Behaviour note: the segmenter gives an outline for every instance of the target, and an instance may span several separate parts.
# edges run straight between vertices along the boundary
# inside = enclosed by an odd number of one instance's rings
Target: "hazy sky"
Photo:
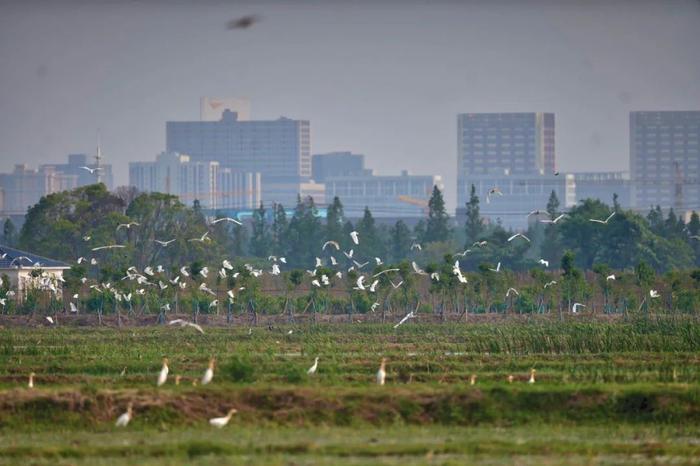
[[[275,1],[253,2],[217,1],[0,1],[0,171],[9,171],[15,163],[62,162],[68,153],[94,151],[97,128],[101,130],[103,151],[115,170],[117,184],[128,182],[127,161],[152,160],[164,147],[166,120],[198,120],[200,96],[246,96],[251,99],[253,119],[274,119],[281,115],[311,120],[313,152],[348,150],[365,154],[368,166],[385,175],[401,170],[443,175],[451,208],[455,206],[456,114],[464,112],[499,111],[555,111],[557,162],[561,170],[622,170],[628,167],[628,112],[634,109],[700,109],[700,1],[653,1],[465,1],[461,2],[317,1]],[[247,30],[226,30],[226,21],[247,14],[260,15],[264,20]]]

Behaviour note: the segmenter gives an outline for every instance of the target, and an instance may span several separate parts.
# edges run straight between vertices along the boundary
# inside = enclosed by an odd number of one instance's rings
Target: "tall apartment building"
[[[638,209],[647,209],[652,206],[660,205],[663,209],[672,207],[679,213],[700,209],[700,111],[630,111],[630,164],[632,183],[632,203]]]
[[[556,171],[555,148],[555,118],[553,113],[467,113],[458,115],[458,145],[457,169],[458,181],[458,205],[462,206],[468,200],[470,187],[474,177],[498,175],[551,175]]]
[[[365,159],[364,155],[358,154],[354,154],[348,151],[343,152],[336,152],[321,154],[314,154],[312,157],[312,176],[313,180],[319,183],[323,183],[327,177],[331,177],[361,175],[371,173],[371,170],[365,169],[364,164]]]
[[[8,215],[24,215],[28,209],[39,201],[43,196],[65,190],[74,189],[77,185],[77,176],[64,174],[49,166],[38,169],[32,169],[24,164],[17,164],[11,174],[0,174],[0,186],[4,193],[4,201],[3,214]]]
[[[144,192],[161,192],[176,195],[185,205],[192,205],[196,199],[204,209],[249,209],[257,207],[261,199],[261,178],[259,173],[241,172],[222,166],[216,161],[205,161],[191,160],[190,156],[174,152],[165,152],[158,155],[155,162],[133,162],[129,164],[129,184]]]
[[[311,147],[310,122],[303,120],[294,120],[284,117],[271,121],[239,121],[236,111],[225,110],[220,121],[176,122],[166,122],[166,152],[176,152],[189,155],[192,161],[217,161],[221,166],[237,171],[262,174],[262,198],[267,205],[276,202],[286,205],[296,205],[297,196],[302,192],[302,185],[311,182]]]
[[[78,187],[93,184],[97,182],[97,172],[91,173],[83,167],[94,169],[96,165],[93,161],[94,157],[84,154],[69,154],[67,163],[61,164],[44,164],[39,166],[39,170],[50,169],[65,175],[71,175],[76,177]],[[104,183],[110,191],[114,186],[113,181],[112,166],[109,164],[104,164],[100,163],[99,180]]]

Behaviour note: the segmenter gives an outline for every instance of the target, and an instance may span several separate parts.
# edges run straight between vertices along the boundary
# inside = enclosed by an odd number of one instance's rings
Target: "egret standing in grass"
[[[30,389],[34,388],[34,378],[36,374],[33,372],[32,371],[29,375],[28,386]]]
[[[532,368],[530,371],[530,376],[528,382],[530,384],[534,384],[535,382],[535,377],[536,369]]]
[[[470,377],[470,385],[474,385],[476,384],[477,376],[476,374],[472,374]]]
[[[201,380],[202,385],[205,385],[211,382],[213,378],[214,374],[214,372],[215,358],[212,357],[209,362],[208,367],[205,372]]]
[[[307,370],[307,374],[309,375],[313,375],[316,373],[318,366],[319,357],[315,357],[314,364]]]
[[[213,427],[221,428],[227,425],[233,415],[233,414],[237,413],[237,409],[233,408],[231,409],[230,409],[227,415],[223,417],[213,418],[209,420],[210,425],[215,426]]]
[[[159,387],[163,385],[167,380],[168,375],[169,371],[168,364],[168,358],[163,358],[162,363],[162,368],[159,374],[157,381],[157,386]]]
[[[388,360],[384,357],[381,361],[380,367],[376,374],[376,381],[378,385],[385,385],[386,373],[385,366],[386,368],[386,360]]]
[[[115,424],[116,427],[126,427],[132,418],[133,414],[133,403],[130,402],[127,407],[127,411],[120,415],[117,420]]]

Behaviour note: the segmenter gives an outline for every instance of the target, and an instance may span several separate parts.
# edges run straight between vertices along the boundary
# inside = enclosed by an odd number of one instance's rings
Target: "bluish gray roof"
[[[63,262],[51,259],[28,252],[19,250],[2,245],[0,245],[0,269],[14,268],[20,265],[25,268],[34,266],[38,262],[41,267],[51,267],[70,268],[70,265]]]

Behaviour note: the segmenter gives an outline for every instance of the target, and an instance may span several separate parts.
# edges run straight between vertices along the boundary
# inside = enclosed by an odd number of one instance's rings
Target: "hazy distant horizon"
[[[0,3],[0,172],[11,171],[14,164],[63,163],[68,153],[93,152],[99,128],[106,162],[114,164],[116,185],[128,183],[128,161],[151,160],[164,149],[166,120],[199,120],[199,97],[249,97],[254,120],[286,117],[311,120],[313,153],[347,150],[365,155],[367,165],[382,174],[394,174],[405,168],[414,173],[443,175],[449,207],[454,209],[457,113],[543,110],[556,113],[556,160],[560,171],[628,170],[628,114],[634,110],[700,110],[700,1],[548,1],[394,2],[350,3],[275,1],[256,2],[74,1],[63,2],[36,1]],[[260,15],[263,21],[247,30],[226,30],[225,21],[248,14]]]

